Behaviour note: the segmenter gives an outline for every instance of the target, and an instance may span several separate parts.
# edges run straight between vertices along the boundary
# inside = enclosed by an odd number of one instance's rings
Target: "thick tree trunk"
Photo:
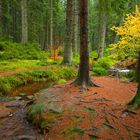
[[[132,100],[133,101],[130,101],[129,105],[133,105],[135,107],[140,107],[140,53],[139,51],[139,55],[137,67],[137,73],[138,83],[138,87],[137,92],[135,96]]]
[[[103,56],[105,45],[106,32],[107,18],[107,12],[106,3],[107,5],[106,0],[99,0],[100,9],[99,14],[99,36],[98,51],[98,58],[102,58]]]
[[[27,0],[21,0],[21,6],[22,20],[22,43],[24,44],[28,42],[28,24],[27,11]]]
[[[71,64],[72,62],[72,0],[67,0],[66,16],[66,30],[65,41],[64,52],[64,56],[62,64]]]
[[[74,82],[74,84],[76,84],[80,85],[84,88],[89,85],[89,86],[94,84],[90,81],[89,74],[89,60],[88,43],[88,1],[86,0],[80,0],[80,63],[79,68],[78,75],[77,79]]]
[[[53,45],[53,0],[50,0],[50,44],[52,48]]]

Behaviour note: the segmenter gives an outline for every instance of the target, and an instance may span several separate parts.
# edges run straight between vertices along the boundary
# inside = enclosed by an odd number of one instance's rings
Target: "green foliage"
[[[46,112],[45,106],[46,108],[47,104],[46,102],[40,102],[42,103],[37,103],[32,105],[29,107],[27,113],[28,111],[28,119],[34,120],[33,119],[33,117],[36,116],[41,117],[41,114]],[[39,117],[38,119],[40,119]]]
[[[111,66],[113,66],[116,62],[117,61],[110,59],[112,58],[106,57],[102,57],[104,58],[98,59],[98,60],[93,66],[93,72],[98,75],[108,75],[108,71]]]
[[[12,76],[13,77],[4,77],[6,78],[2,77],[0,79],[0,92],[4,94],[10,92],[11,89],[20,85],[23,84],[23,81],[20,79],[16,77]]]
[[[98,67],[102,67],[106,69],[109,69],[115,62],[111,59],[107,57],[105,57],[100,59],[99,59],[95,65],[93,66]]]
[[[44,78],[45,81],[51,81],[52,82],[53,81],[54,82],[58,80],[58,76],[57,73],[56,73],[52,70],[37,70],[35,71],[27,72],[28,76],[30,76],[33,81],[40,81],[41,79],[41,82]]]
[[[57,62],[53,60],[49,59],[45,60],[42,60],[37,63],[37,65],[42,66],[47,66],[57,64]]]
[[[132,80],[133,81],[137,81],[137,79],[138,79],[136,74],[136,70],[132,70],[126,75],[125,76],[126,78]]]
[[[45,70],[35,70],[28,72],[19,72],[18,74],[11,76],[5,77],[1,77],[0,80],[0,93],[4,94],[8,93],[14,88],[21,85],[26,84],[30,82],[31,82],[48,81],[46,82],[56,84],[59,83],[63,83],[70,79],[74,78],[76,76],[76,72],[74,68],[72,67],[66,67],[52,66],[51,69]]]
[[[108,75],[108,70],[104,69],[106,68],[100,67],[94,67],[93,70],[94,73],[101,76],[106,75]]]
[[[67,82],[66,81],[65,79],[59,79],[58,84],[62,84]]]
[[[94,51],[90,52],[90,59],[93,60],[98,57],[97,51]]]
[[[5,61],[0,61],[0,71],[9,71],[18,69],[22,70],[20,69],[27,69],[34,68],[40,66],[37,64],[41,61],[39,60],[3,60]]]
[[[133,105],[134,108],[140,108],[140,92],[138,90],[137,93],[128,104],[131,105]]]
[[[70,79],[75,76],[76,76],[76,71],[74,71],[72,67],[63,67],[63,69],[58,70],[59,77],[63,78],[61,79],[66,79],[66,80]]]
[[[0,51],[1,49],[0,55],[0,59],[3,60],[19,59],[27,59],[31,60],[44,58],[46,56],[44,56],[45,54],[40,50],[38,45],[36,44],[30,44],[22,45],[18,43],[8,42],[0,42]]]
[[[41,129],[45,128],[46,126],[46,122],[43,117],[43,113],[47,112],[46,106],[47,108],[47,103],[45,102],[40,102],[42,103],[37,103],[30,106],[29,107],[27,111],[27,119],[35,125],[39,126]]]
[[[74,65],[75,64],[79,64],[80,60],[80,58],[78,54],[75,58],[73,58]]]
[[[64,53],[64,47],[58,50],[58,55],[62,56]]]

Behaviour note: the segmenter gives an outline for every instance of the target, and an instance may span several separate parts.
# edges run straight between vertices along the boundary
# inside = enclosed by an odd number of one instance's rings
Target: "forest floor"
[[[135,95],[137,88],[137,83],[130,83],[122,82],[117,78],[105,76],[106,77],[94,77],[93,81],[101,86],[99,87],[89,87],[85,93],[81,92],[81,90],[79,86],[70,85],[71,80],[65,84],[57,85],[47,89],[42,90],[36,94],[36,102],[40,103],[45,102],[47,105],[45,110],[52,110],[42,114],[46,120],[46,124],[47,132],[44,136],[44,140],[88,140],[92,139],[111,140],[136,140],[140,139],[140,109],[135,111],[131,110],[127,107],[121,104],[127,103]],[[37,132],[29,125],[25,119],[24,107],[26,106],[26,102],[22,101],[12,102],[8,101],[6,102],[1,102],[0,109],[0,136],[1,140],[19,140],[23,138],[33,140],[36,136],[38,140],[42,140],[42,136]]]
[[[100,87],[89,87],[88,91],[84,93],[82,92],[79,86],[71,86],[69,83],[62,85],[55,86],[51,88],[40,91],[37,97],[37,102],[47,102],[47,110],[52,109],[55,113],[44,113],[44,117],[48,123],[48,132],[45,136],[45,140],[87,140],[93,139],[110,140],[136,140],[140,139],[140,110],[134,111],[123,105],[122,104],[129,102],[136,92],[136,83],[125,83],[120,81],[120,79],[111,77],[94,77],[94,81],[100,85]]]

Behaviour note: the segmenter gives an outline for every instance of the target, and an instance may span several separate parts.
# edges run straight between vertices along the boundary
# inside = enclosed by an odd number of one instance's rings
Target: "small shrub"
[[[111,59],[107,57],[106,57],[99,59],[95,65],[95,67],[98,66],[98,67],[102,67],[106,69],[109,69],[115,62]]]
[[[37,103],[30,106],[27,111],[27,116],[28,120],[32,122],[34,124],[40,126],[40,125],[44,120],[42,114],[46,112],[46,109],[47,103],[43,102],[39,103]]]
[[[69,67],[64,67],[64,68],[57,71],[59,75],[60,78],[68,80],[69,79],[73,78],[76,74],[75,70],[73,68]]]
[[[93,72],[98,75],[103,75],[101,76],[105,75],[108,75],[109,73],[108,72],[109,68],[115,64],[116,62],[116,61],[111,59],[108,57],[103,57],[105,58],[98,59],[98,60],[93,66]]]
[[[104,69],[106,68],[100,67],[93,67],[93,72],[98,75],[103,76],[104,75],[108,75],[108,70]]]
[[[94,59],[98,57],[97,51],[93,51],[91,52],[90,53],[90,59],[94,60]]]
[[[80,58],[78,54],[74,59],[73,57],[73,63],[75,64],[79,64],[80,60]]]

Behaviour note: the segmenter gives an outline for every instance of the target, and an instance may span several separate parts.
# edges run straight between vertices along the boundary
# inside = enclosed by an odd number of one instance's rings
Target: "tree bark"
[[[102,58],[103,56],[103,54],[105,46],[106,31],[107,19],[107,11],[106,4],[107,4],[106,0],[99,0],[100,9],[99,14],[99,35],[98,50],[98,58]]]
[[[74,84],[76,84],[81,85],[84,89],[86,86],[95,85],[90,81],[89,74],[89,59],[88,42],[88,1],[86,0],[80,0],[80,62],[78,74],[77,78],[74,82]]]
[[[130,101],[129,105],[133,105],[135,107],[140,107],[140,51],[139,54],[137,67],[137,73],[138,85],[137,92],[133,99]]]
[[[0,31],[0,35],[2,35],[2,4],[1,0],[0,1],[0,26],[1,24]]]
[[[53,0],[50,0],[50,44],[52,48],[53,45]]]
[[[21,0],[21,6],[22,20],[22,43],[25,44],[28,42],[28,24],[27,11],[27,0]]]
[[[65,36],[66,34],[65,39],[64,52],[64,56],[62,64],[71,64],[72,62],[72,0],[67,0],[66,16],[66,31]]]
[[[79,1],[75,0],[73,0],[73,17],[72,22],[73,20],[73,24],[72,27],[73,25],[72,30],[73,33],[72,38],[72,45],[73,53],[73,57],[76,57],[76,55],[78,51],[77,52],[78,46],[79,41],[78,43],[78,41],[79,37],[78,39],[79,33],[79,29],[78,28],[79,24],[78,20],[79,8]]]

